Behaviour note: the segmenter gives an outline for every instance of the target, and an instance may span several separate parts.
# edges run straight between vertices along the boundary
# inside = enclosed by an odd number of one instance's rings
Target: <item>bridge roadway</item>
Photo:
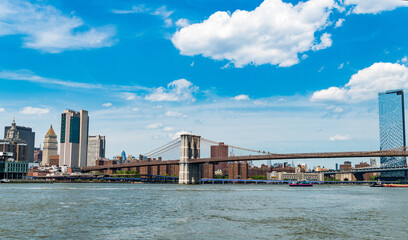
[[[189,159],[189,164],[217,163],[221,162],[240,161],[270,160],[302,159],[334,158],[350,158],[373,157],[387,157],[408,156],[408,151],[402,151],[388,150],[386,151],[368,151],[346,152],[337,152],[315,153],[300,153],[280,154],[258,155],[241,156],[227,157],[211,158],[207,158]],[[168,160],[166,161],[144,161],[121,164],[109,165],[97,166],[81,167],[82,171],[86,172],[93,171],[108,169],[115,169],[137,167],[149,166],[166,165],[172,165],[179,164],[179,160]]]
[[[355,168],[340,170],[336,170],[320,171],[325,175],[341,174],[346,173],[363,173],[380,172],[399,171],[408,171],[408,166],[404,166],[402,167],[391,167],[373,168]]]

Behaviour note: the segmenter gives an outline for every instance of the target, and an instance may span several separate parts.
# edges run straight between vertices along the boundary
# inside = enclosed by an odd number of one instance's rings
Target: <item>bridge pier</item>
[[[200,136],[190,135],[185,134],[180,136],[181,140],[181,152],[179,166],[179,184],[199,184],[201,180],[200,164],[194,164],[190,163],[190,159],[196,159],[200,158]]]

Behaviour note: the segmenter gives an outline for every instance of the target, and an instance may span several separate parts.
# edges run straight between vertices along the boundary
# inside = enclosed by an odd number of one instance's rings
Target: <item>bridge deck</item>
[[[337,152],[315,153],[300,153],[280,154],[258,155],[241,156],[229,157],[211,158],[207,158],[191,159],[189,163],[194,163],[198,164],[203,163],[214,163],[236,161],[244,161],[267,160],[274,160],[297,159],[306,159],[329,158],[350,158],[371,157],[375,157],[408,156],[408,151],[361,151],[357,152]],[[142,167],[147,166],[168,165],[179,164],[179,160],[169,160],[167,161],[144,161],[121,164],[101,166],[96,166],[84,167],[80,168],[84,171],[93,171],[107,169],[117,169],[121,168]]]

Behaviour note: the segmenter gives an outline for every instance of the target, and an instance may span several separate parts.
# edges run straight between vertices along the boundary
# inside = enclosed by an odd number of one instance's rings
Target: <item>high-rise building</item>
[[[20,139],[20,134],[17,128],[16,123],[14,118],[11,126],[5,134],[5,138],[2,140],[0,140],[0,152],[4,152],[13,154],[12,155],[14,160],[22,162],[24,161],[28,161],[27,152],[28,154],[28,148],[26,143],[24,140]]]
[[[34,148],[34,162],[37,163],[41,163],[42,161],[42,153],[43,153],[41,149],[41,147],[37,148]]]
[[[50,161],[50,156],[57,155],[58,153],[58,145],[57,136],[51,125],[50,129],[48,131],[45,136],[43,146],[43,155],[41,165],[44,166],[51,166]]]
[[[19,139],[23,140],[27,145],[27,161],[32,162],[34,161],[34,156],[35,136],[35,132],[32,131],[32,128],[21,126],[15,126],[16,129],[19,135]],[[5,126],[4,137],[5,139],[7,133],[10,129],[13,126]]]
[[[61,116],[61,126],[60,149],[60,156],[59,160],[60,162],[59,167],[65,166],[73,168],[85,167],[87,164],[88,136],[89,130],[89,122],[88,111],[84,110],[80,110],[80,112],[75,111],[71,110],[65,110]]]
[[[105,158],[105,144],[106,144],[105,140],[105,136],[95,135],[97,136],[89,136],[88,141],[88,147],[87,162],[87,166],[95,166],[95,162],[100,159]]]
[[[379,104],[379,117],[380,139],[380,150],[400,149],[406,145],[405,134],[404,98],[404,94],[403,90],[390,90],[392,91],[383,92],[378,94]],[[406,163],[406,157],[380,157],[380,163],[382,167],[404,166]],[[402,172],[393,172],[381,173],[381,179],[396,179],[405,177],[405,172],[401,171]]]
[[[123,150],[121,154],[122,160],[121,162],[125,162],[127,160],[125,151]]]

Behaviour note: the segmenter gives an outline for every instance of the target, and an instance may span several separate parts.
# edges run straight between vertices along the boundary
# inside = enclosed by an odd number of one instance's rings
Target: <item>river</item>
[[[408,188],[372,188],[365,186],[325,185],[308,188],[291,188],[286,185],[211,185],[144,184],[62,183],[53,184],[0,184],[0,239],[408,239]]]

